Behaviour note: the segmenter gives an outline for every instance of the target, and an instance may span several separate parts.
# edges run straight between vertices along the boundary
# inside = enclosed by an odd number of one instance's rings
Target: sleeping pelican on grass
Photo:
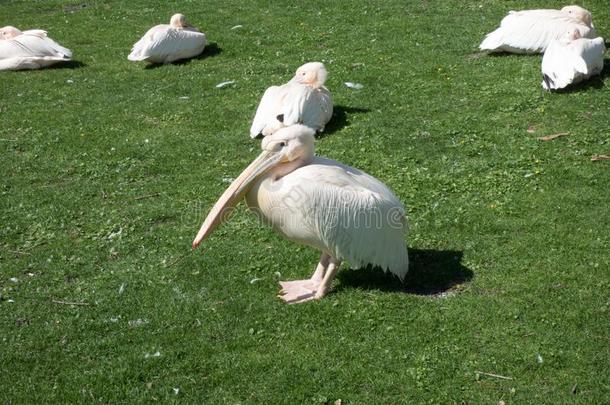
[[[11,26],[8,26],[0,28],[0,70],[15,70],[38,69],[46,67],[59,62],[70,61],[73,53],[68,49],[60,45],[47,36],[47,32],[39,29],[23,31]]]
[[[182,59],[190,58],[201,54],[206,44],[206,39],[205,35],[192,26],[187,23],[184,15],[180,14],[176,14],[171,17],[170,25],[164,24],[155,26],[148,30],[142,38],[134,44],[132,51],[128,57],[129,61],[145,61],[151,63],[170,63]]]
[[[407,223],[403,206],[396,196],[380,181],[361,171],[332,160],[314,156],[314,130],[303,125],[297,124],[280,130],[262,140],[262,152],[230,185],[210,211],[192,244],[194,249],[223,222],[240,200],[245,197],[247,205],[267,224],[283,236],[298,243],[314,247],[322,252],[320,260],[312,277],[305,280],[281,282],[280,298],[288,303],[297,303],[323,298],[327,293],[343,259],[356,268],[370,264],[392,272],[402,280],[408,271],[408,257],[404,239]]]
[[[578,30],[570,30],[562,38],[552,41],[543,56],[541,68],[543,75],[542,87],[547,90],[557,90],[582,81],[601,73],[604,65],[604,55],[606,51],[604,39],[600,37],[594,39],[582,38]]]
[[[293,78],[287,83],[280,86],[269,87],[265,92],[257,109],[250,131],[251,138],[255,138],[260,135],[267,136],[284,127],[299,123],[307,126],[318,132],[322,132],[325,126],[332,117],[333,107],[331,94],[324,85],[327,77],[327,72],[324,64],[317,62],[309,62],[298,68]]]
[[[564,7],[560,10],[548,9],[512,11],[502,20],[499,28],[488,34],[479,47],[482,51],[493,52],[532,53],[543,53],[551,41],[559,38],[569,30],[578,30],[582,38],[595,38],[596,34],[593,26],[591,13],[582,7],[573,5]]]
[[[19,35],[23,34],[23,32],[15,27],[11,26],[7,26],[0,28],[0,40],[12,39],[13,38]]]

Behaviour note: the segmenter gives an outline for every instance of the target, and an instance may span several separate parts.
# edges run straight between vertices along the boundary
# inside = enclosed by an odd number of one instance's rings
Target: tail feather
[[[480,51],[495,51],[499,49],[503,44],[501,37],[500,29],[496,29],[496,30],[486,35],[486,36],[479,46]]]
[[[546,86],[545,85],[545,89],[550,90],[554,88],[555,88],[555,84],[553,80],[547,74],[543,74],[543,81]]]
[[[142,55],[135,51],[134,51],[128,55],[128,60],[133,61],[143,61],[149,58],[147,57],[149,56]]]
[[[128,60],[133,61],[143,61],[149,58],[149,55],[144,54],[144,47],[142,43],[142,39],[133,45],[131,53],[128,56]]]
[[[72,51],[69,49],[57,44],[56,49],[63,57],[65,59],[71,59],[72,57]]]

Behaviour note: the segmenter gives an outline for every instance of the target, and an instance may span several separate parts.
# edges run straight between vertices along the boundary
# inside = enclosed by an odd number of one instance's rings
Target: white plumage
[[[347,260],[353,267],[360,267],[370,264],[392,272],[402,280],[408,271],[408,256],[404,239],[407,227],[404,207],[395,195],[380,181],[361,171],[338,162],[313,155],[314,131],[310,128],[298,124],[279,130],[262,141],[263,152],[229,187],[210,211],[193,243],[195,248],[229,215],[227,215],[244,196],[248,205],[262,220],[287,239],[316,248],[323,253],[312,279],[282,282],[281,298],[289,304],[322,298],[326,294],[342,260]]]
[[[488,34],[479,47],[482,51],[495,52],[532,53],[542,53],[552,40],[559,38],[570,30],[578,30],[582,38],[595,38],[596,34],[592,22],[591,13],[578,6],[567,6],[559,10],[546,9],[536,10],[511,11],[501,22],[500,27]]]
[[[206,43],[206,38],[204,33],[200,32],[194,27],[187,23],[183,14],[176,14],[172,16],[169,25],[165,24],[158,25],[151,28],[146,33],[139,41],[135,43],[128,57],[129,61],[145,61],[151,63],[170,63],[177,60],[189,58],[196,56],[202,53]]]
[[[561,89],[573,84],[580,82],[600,73],[602,71],[604,63],[605,46],[604,39],[600,37],[593,39],[581,38],[578,31],[574,30],[568,32],[561,38],[551,42],[543,56],[541,68],[543,75],[542,87],[547,90],[556,89]]]
[[[293,78],[287,83],[280,86],[272,86],[266,90],[258,106],[249,134],[254,138],[260,135],[267,136],[284,127],[299,123],[307,126],[321,133],[332,116],[333,109],[332,98],[329,91],[324,85],[327,76],[327,72],[323,64],[319,62],[310,62],[298,68]]]
[[[46,31],[40,30],[30,30],[22,32],[14,27],[8,26],[0,29],[0,70],[14,70],[37,69],[46,67],[59,62],[71,60],[72,52],[68,49],[60,45],[47,36]]]
[[[391,272],[403,279],[407,271],[407,254],[404,244],[405,219],[402,205],[395,195],[380,181],[359,170],[322,157],[314,157],[310,163],[295,170],[279,179],[268,176],[257,182],[246,196],[247,205],[284,237],[295,242],[311,246],[329,254],[334,258],[346,260],[355,268],[373,264]]]

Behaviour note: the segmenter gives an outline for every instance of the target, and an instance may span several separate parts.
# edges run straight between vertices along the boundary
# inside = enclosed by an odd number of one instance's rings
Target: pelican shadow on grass
[[[358,114],[367,113],[372,110],[366,108],[352,107],[338,105],[334,107],[332,117],[326,126],[325,131],[316,135],[316,138],[320,139],[339,131],[351,124],[350,116],[353,114]]]
[[[450,250],[417,249],[409,248],[409,271],[402,283],[390,274],[385,274],[377,269],[367,267],[355,270],[340,272],[336,278],[340,281],[335,291],[354,288],[358,289],[377,290],[389,292],[400,292],[419,295],[434,296],[451,290],[457,286],[468,282],[474,277],[473,271],[462,265],[463,252]]]
[[[70,70],[83,68],[88,66],[88,65],[80,61],[76,60],[71,60],[69,61],[64,61],[50,66],[46,69],[54,70],[52,69],[70,69]]]

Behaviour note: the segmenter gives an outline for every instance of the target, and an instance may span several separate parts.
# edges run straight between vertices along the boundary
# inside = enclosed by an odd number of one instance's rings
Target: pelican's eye
[[[287,142],[285,141],[282,141],[278,142],[274,142],[269,145],[266,149],[273,152],[278,152],[284,148],[286,146]]]

